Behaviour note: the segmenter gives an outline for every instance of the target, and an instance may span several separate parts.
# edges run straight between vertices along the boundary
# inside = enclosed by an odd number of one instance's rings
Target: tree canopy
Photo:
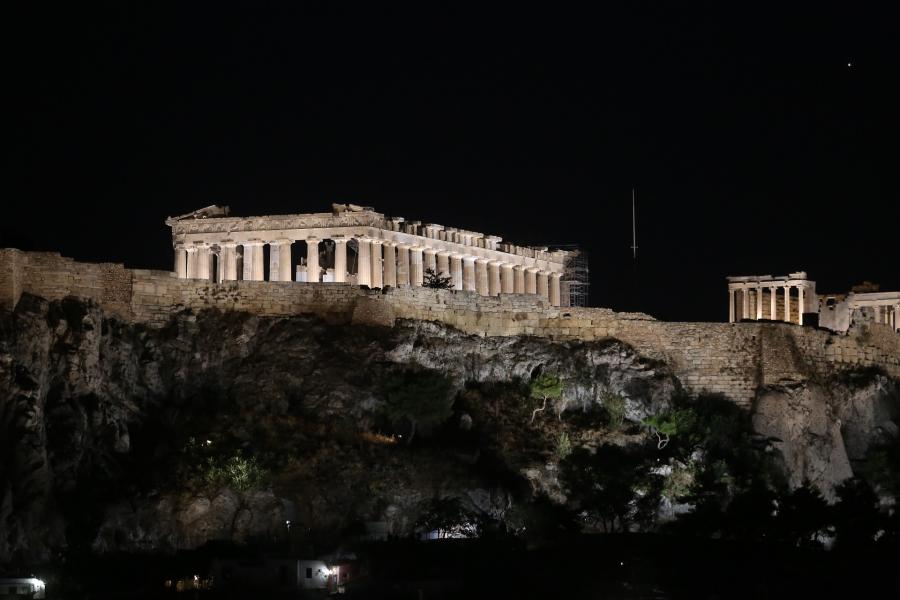
[[[534,410],[531,421],[533,422],[537,413],[545,410],[547,403],[549,399],[556,399],[562,396],[562,381],[557,377],[547,374],[541,374],[532,381],[530,387],[530,394],[532,398],[538,399],[543,401],[542,407]]]
[[[393,420],[408,418],[412,426],[412,430],[406,444],[411,444],[418,423],[431,424],[440,422],[451,416],[455,393],[452,380],[446,375],[436,370],[413,368],[400,371],[393,371],[385,375],[380,382],[379,393],[384,400],[383,411]]]

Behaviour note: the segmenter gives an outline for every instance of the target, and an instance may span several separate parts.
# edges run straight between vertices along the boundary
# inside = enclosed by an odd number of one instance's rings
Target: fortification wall
[[[175,312],[188,308],[195,310],[214,308],[224,311],[246,311],[263,316],[278,317],[313,313],[333,324],[365,323],[386,324],[393,318],[440,321],[470,334],[486,336],[532,335],[573,342],[617,338],[635,347],[644,356],[667,363],[689,393],[716,392],[748,407],[761,386],[790,384],[851,368],[875,366],[900,379],[900,336],[884,325],[873,324],[841,334],[783,323],[664,323],[640,313],[617,313],[608,309],[551,307],[548,301],[537,295],[505,295],[486,297],[470,292],[404,287],[382,292],[339,283],[316,283],[240,281],[215,284],[198,280],[180,279],[172,272],[125,269],[121,264],[84,264],[50,253],[27,253],[16,250],[0,250],[0,305],[11,310],[24,290],[53,300],[72,295],[98,300],[107,313],[128,322],[163,326]]]

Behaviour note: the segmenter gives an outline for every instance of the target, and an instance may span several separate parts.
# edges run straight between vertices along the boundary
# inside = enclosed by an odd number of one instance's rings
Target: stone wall
[[[244,311],[274,317],[313,313],[333,324],[366,323],[388,324],[392,318],[440,321],[471,334],[486,336],[536,335],[564,342],[594,341],[612,337],[629,343],[647,358],[667,363],[689,393],[718,392],[742,405],[750,406],[760,386],[783,385],[832,374],[843,369],[872,366],[882,368],[891,376],[900,378],[900,336],[884,325],[873,324],[841,334],[783,323],[664,323],[640,313],[617,313],[608,309],[551,307],[548,301],[537,295],[505,295],[487,297],[471,292],[405,287],[383,290],[371,290],[343,283],[316,283],[241,281],[218,284],[192,279],[181,279],[169,271],[129,270],[118,264],[84,264],[49,253],[27,253],[14,250],[0,250],[0,306],[11,308],[24,290],[54,300],[70,295],[97,299],[108,314],[127,321],[163,327],[173,313],[187,308],[197,310],[214,308],[224,311]]]

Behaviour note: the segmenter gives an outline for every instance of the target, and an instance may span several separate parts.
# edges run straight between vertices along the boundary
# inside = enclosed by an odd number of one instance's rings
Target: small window
[[[342,580],[344,580],[348,579],[348,572],[343,572],[341,575]]]
[[[312,577],[312,568],[308,567],[307,569],[306,567],[306,577],[307,579],[311,579]]]

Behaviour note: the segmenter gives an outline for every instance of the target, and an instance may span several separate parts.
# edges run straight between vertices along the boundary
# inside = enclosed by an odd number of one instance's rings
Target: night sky
[[[434,4],[295,3],[291,9],[258,8],[233,13],[218,5],[117,3],[108,7],[6,2],[0,9],[3,108],[0,135],[0,245],[60,252],[81,261],[125,262],[126,267],[172,269],[171,237],[164,219],[212,204],[229,205],[236,216],[329,211],[333,202],[369,205],[382,213],[499,235],[516,244],[579,243],[590,252],[591,305],[651,314],[665,320],[727,321],[726,275],[808,273],[821,292],[842,292],[865,280],[882,283],[882,290],[900,290],[898,262],[900,99],[900,37],[890,3],[810,3],[790,11],[753,4],[607,3],[611,8],[577,11],[553,5],[527,12],[515,2],[464,10],[455,3]],[[636,188],[638,260],[631,252],[631,189]]]

